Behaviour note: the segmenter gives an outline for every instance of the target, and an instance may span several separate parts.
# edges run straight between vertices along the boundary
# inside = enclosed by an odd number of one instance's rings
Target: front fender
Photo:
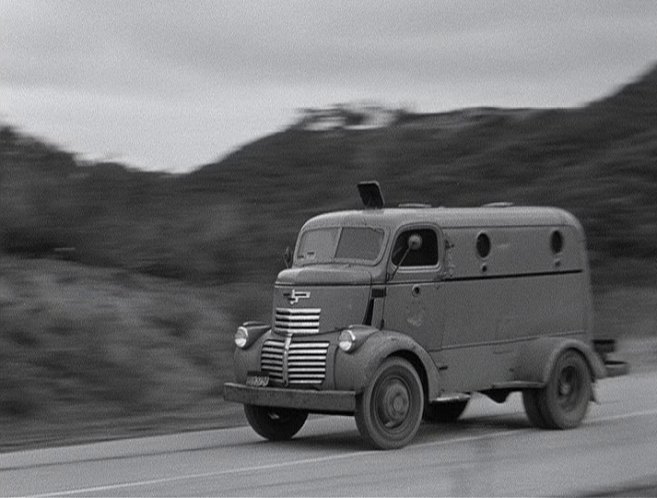
[[[588,365],[593,380],[606,377],[605,367],[598,356],[589,345],[582,341],[570,338],[554,337],[542,337],[527,343],[520,348],[515,368],[516,380],[521,382],[536,383],[543,385],[547,384],[554,365],[560,354],[567,349],[573,349],[581,353]]]
[[[264,341],[271,336],[272,332],[270,331],[266,332],[252,343],[249,347],[245,349],[235,348],[234,355],[234,365],[235,381],[238,383],[244,384],[246,381],[248,371],[259,370],[260,368],[260,354]]]
[[[335,381],[336,389],[354,391],[360,394],[372,380],[373,375],[386,357],[397,355],[406,358],[413,364],[426,386],[429,399],[435,398],[439,395],[440,379],[438,370],[428,353],[416,342],[408,336],[394,331],[380,330],[368,336],[366,341],[354,352],[348,353],[340,350],[336,351],[335,366]]]

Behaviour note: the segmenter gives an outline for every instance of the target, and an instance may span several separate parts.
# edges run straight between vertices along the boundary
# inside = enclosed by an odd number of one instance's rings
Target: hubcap
[[[379,395],[377,411],[380,419],[385,426],[390,428],[399,426],[405,420],[408,415],[410,407],[410,398],[407,386],[400,379],[393,379],[382,386]]]
[[[577,404],[579,399],[580,381],[577,371],[571,367],[562,369],[557,386],[558,400],[561,406],[566,409],[573,409]]]

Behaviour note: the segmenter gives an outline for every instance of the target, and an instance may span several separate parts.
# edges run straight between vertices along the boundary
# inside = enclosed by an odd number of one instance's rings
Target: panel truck
[[[354,415],[359,432],[374,448],[387,449],[403,447],[413,439],[422,421],[453,422],[463,413],[473,393],[481,393],[502,404],[512,392],[520,391],[527,417],[536,428],[569,429],[580,425],[594,396],[594,383],[607,375],[603,357],[595,351],[592,334],[592,301],[584,232],[576,217],[561,209],[545,207],[516,207],[502,202],[475,208],[434,208],[419,203],[386,208],[377,181],[358,184],[364,209],[323,214],[308,220],[301,229],[293,252],[287,251],[288,268],[278,273],[273,292],[272,324],[247,321],[235,331],[235,381],[224,384],[224,399],[244,404],[247,421],[258,434],[270,440],[290,439],[301,429],[309,413]]]

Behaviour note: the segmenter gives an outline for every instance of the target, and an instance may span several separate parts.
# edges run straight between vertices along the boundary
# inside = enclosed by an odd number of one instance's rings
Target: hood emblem
[[[306,291],[296,291],[294,288],[291,292],[287,292],[282,294],[287,298],[291,305],[297,304],[301,299],[306,299],[310,298],[310,292]]]

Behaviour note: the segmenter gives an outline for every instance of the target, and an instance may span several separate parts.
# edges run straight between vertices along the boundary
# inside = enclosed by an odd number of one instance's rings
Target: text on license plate
[[[266,387],[269,383],[269,377],[267,374],[258,372],[259,373],[253,373],[249,372],[247,376],[246,383],[247,386],[256,387]]]

